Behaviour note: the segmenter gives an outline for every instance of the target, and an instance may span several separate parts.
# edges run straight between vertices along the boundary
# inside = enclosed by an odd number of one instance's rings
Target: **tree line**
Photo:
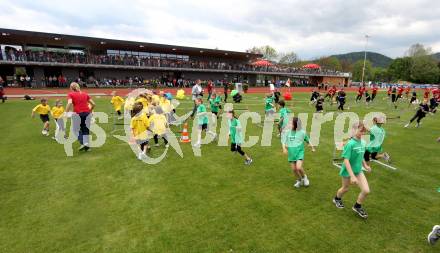
[[[389,82],[406,81],[414,83],[427,83],[432,84],[440,82],[440,63],[433,57],[431,48],[425,46],[418,43],[409,47],[404,56],[394,59],[386,68],[374,66],[368,59],[365,63],[365,72],[364,80],[376,82]],[[272,46],[253,47],[247,52],[262,54],[263,58],[277,63],[277,64],[288,67],[301,67],[308,63],[314,63],[318,64],[323,68],[337,71],[348,72],[352,72],[352,81],[361,81],[364,62],[362,58],[354,63],[346,60],[339,60],[337,57],[331,56],[322,57],[308,61],[301,60],[295,52],[279,53]]]

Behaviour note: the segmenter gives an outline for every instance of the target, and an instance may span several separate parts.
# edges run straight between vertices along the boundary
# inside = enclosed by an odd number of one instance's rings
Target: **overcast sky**
[[[229,50],[243,51],[253,46],[270,45],[282,52],[294,51],[303,59],[310,59],[315,57],[354,51],[363,51],[365,43],[364,34],[371,35],[368,50],[385,54],[391,57],[402,56],[407,48],[412,44],[419,42],[431,47],[435,53],[440,51],[440,1],[409,0],[317,0],[311,1],[281,0],[193,0],[189,1],[177,0],[136,0],[116,1],[78,0],[70,2],[50,0],[0,0],[0,26],[6,28],[61,33],[140,41]]]

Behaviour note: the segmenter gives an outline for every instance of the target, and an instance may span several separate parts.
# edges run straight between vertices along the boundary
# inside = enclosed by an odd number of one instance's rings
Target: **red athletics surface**
[[[48,94],[52,97],[64,97],[71,91],[67,88],[16,88],[8,87],[4,89],[6,97],[7,95],[21,98],[25,95],[29,95],[35,97],[44,96]],[[107,95],[111,95],[111,91],[116,91],[117,95],[126,96],[128,93],[137,88],[82,88],[81,90],[88,93],[92,94]],[[247,93],[256,94],[269,93],[269,87],[250,87]],[[309,93],[315,88],[311,87],[294,87],[289,90],[293,93]],[[179,88],[158,88],[157,91],[171,92],[174,96]],[[218,94],[223,94],[223,87],[218,87],[215,89]],[[184,88],[186,96],[187,95],[191,94],[191,88]],[[346,91],[355,91],[359,88],[354,87],[352,88],[345,88]],[[287,92],[289,89],[287,88],[281,88],[281,93]],[[321,92],[325,92],[323,89]]]

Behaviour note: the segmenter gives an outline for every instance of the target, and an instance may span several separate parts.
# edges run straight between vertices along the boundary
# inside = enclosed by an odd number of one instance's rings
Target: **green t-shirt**
[[[242,142],[241,124],[239,120],[235,118],[228,120],[229,126],[229,132],[231,140],[231,143],[237,144],[241,144]]]
[[[215,99],[209,99],[210,103],[210,107],[212,112],[218,112],[219,110],[219,106],[221,102],[221,98],[220,96],[216,96]]]
[[[283,134],[282,139],[282,144],[283,144],[287,147],[288,153],[288,162],[292,162],[305,159],[304,158],[304,142],[309,143],[309,137],[304,130],[294,131],[295,130],[291,130]]]
[[[269,111],[273,109],[273,105],[274,99],[273,97],[267,97],[265,100],[265,111]]]
[[[366,147],[365,143],[363,140],[359,140],[355,138],[351,138],[346,144],[343,149],[342,158],[350,160],[349,161],[354,174],[357,175],[362,172],[362,164]],[[348,177],[350,176],[346,168],[344,163],[343,163],[339,174],[344,177]]]
[[[208,124],[209,120],[208,121],[208,117],[205,113],[204,115],[199,115],[198,118],[198,125]],[[207,112],[206,108],[204,104],[200,104],[197,108],[197,114],[205,112]]]
[[[289,120],[289,115],[291,112],[291,110],[287,108],[283,107],[285,108],[281,108],[279,112],[280,116],[280,123],[281,127],[283,127],[287,125]],[[282,122],[281,120],[282,118]]]
[[[366,149],[371,153],[378,152],[382,152],[382,144],[385,138],[386,132],[385,134],[385,130],[377,125],[374,125],[370,130],[370,141],[368,144]]]

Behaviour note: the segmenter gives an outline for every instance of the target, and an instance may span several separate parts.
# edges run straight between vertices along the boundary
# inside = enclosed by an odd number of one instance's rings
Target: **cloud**
[[[109,0],[90,1],[78,0],[68,4],[57,1],[3,0],[0,19],[4,28],[42,31],[150,42],[243,51],[254,46],[271,45],[279,51],[295,51],[303,59],[353,51],[363,51],[365,43],[364,34],[372,35],[367,50],[383,53],[392,57],[402,56],[406,48],[415,43],[422,43],[433,48],[433,51],[440,51],[440,15],[440,2],[423,0],[403,1],[358,0],[354,1],[336,0],[295,1],[289,0],[236,0],[211,1],[199,0],[180,1],[176,0],[162,1],[144,1],[140,0],[124,1]]]

